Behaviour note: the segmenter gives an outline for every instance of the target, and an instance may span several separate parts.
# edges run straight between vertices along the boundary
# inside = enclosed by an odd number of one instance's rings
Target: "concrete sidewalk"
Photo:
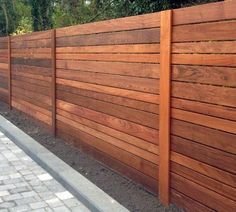
[[[0,115],[0,211],[59,211],[76,211],[108,212],[112,211],[121,212],[128,212],[128,210],[91,182],[32,138]],[[18,207],[23,209],[17,209]]]
[[[47,211],[47,212],[52,211],[60,212],[77,211],[85,212],[89,210],[59,183],[49,174],[28,156],[8,138],[0,131],[0,211],[38,211],[42,212]]]

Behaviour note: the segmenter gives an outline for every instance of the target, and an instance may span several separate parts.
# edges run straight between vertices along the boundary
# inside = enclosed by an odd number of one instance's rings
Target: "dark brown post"
[[[160,113],[159,136],[159,196],[160,200],[164,205],[168,205],[170,201],[169,199],[170,173],[170,167],[169,169],[170,163],[170,111],[171,103],[170,105],[171,93],[171,39],[172,17],[172,10],[169,10],[161,12],[161,23],[160,56]]]
[[[51,39],[51,50],[52,68],[51,84],[52,88],[51,92],[52,102],[51,100],[52,104],[52,132],[55,137],[56,135],[56,33],[55,29],[52,30]]]
[[[8,36],[8,94],[9,94],[8,98],[9,108],[12,109],[12,89],[11,85],[12,87],[11,82],[11,38],[12,37]]]

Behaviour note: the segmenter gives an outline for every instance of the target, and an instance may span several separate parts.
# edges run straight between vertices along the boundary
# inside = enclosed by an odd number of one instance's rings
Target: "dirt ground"
[[[82,152],[65,143],[62,139],[55,138],[46,131],[45,128],[35,121],[30,117],[14,109],[10,111],[5,103],[0,102],[0,114],[6,118],[32,137],[56,155],[68,164],[103,190],[115,199],[120,203],[131,211],[150,212],[158,212],[162,211],[169,212],[176,212],[183,211],[172,205],[167,208],[163,207],[158,200],[157,197],[147,191],[140,185],[128,179],[113,171],[104,165]]]

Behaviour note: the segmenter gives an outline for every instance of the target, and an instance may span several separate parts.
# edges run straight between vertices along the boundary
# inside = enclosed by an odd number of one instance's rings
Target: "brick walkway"
[[[50,175],[28,156],[17,146],[0,131],[0,212],[9,211],[11,212],[32,211],[42,212],[46,211],[48,212],[52,211],[61,212],[73,211],[78,212],[85,212],[90,211]]]

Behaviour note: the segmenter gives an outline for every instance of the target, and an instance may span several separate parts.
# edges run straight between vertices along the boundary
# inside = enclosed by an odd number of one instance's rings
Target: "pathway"
[[[90,211],[49,174],[27,155],[0,131],[0,212],[10,211],[11,212],[33,211],[42,212],[49,212],[53,211],[58,212],[65,212],[69,211],[82,212]]]

